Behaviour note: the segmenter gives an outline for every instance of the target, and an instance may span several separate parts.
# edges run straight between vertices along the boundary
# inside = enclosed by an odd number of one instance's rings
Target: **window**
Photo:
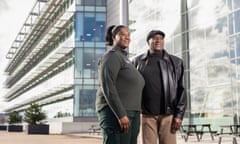
[[[96,30],[94,26],[95,22],[95,18],[94,13],[85,13],[84,18],[84,31],[83,40],[86,41],[94,41],[94,34],[95,30]]]
[[[84,74],[84,78],[86,78],[97,79],[98,73],[97,75],[98,66],[98,62],[101,57],[104,53],[105,51],[105,47],[101,48],[96,48],[94,52],[94,49],[89,47],[88,48],[84,48],[83,61]]]
[[[106,0],[96,0],[96,5],[99,6],[106,6]]]
[[[105,51],[105,47],[103,48],[96,48],[96,56],[95,60],[96,58],[95,64],[96,78],[98,78],[98,73],[97,75],[98,67],[98,63],[100,59],[106,50]]]
[[[85,13],[83,16],[83,13],[79,12],[77,12],[75,18],[76,18],[75,27],[76,32],[75,35],[75,40],[79,42],[80,41],[91,42],[96,41],[100,42],[104,42],[106,22],[106,14],[104,13],[96,13],[96,18],[94,13]]]
[[[75,24],[75,41],[83,41],[83,13],[77,12],[75,16],[75,21],[76,19]]]
[[[188,17],[189,15],[188,21],[189,19],[188,23],[189,21],[189,28],[192,28],[197,25],[199,21],[198,22],[198,18],[197,15],[198,17],[199,8],[195,8],[197,9],[194,9],[190,11]]]
[[[177,35],[174,39],[174,54],[178,54],[181,53],[182,49],[182,38],[180,34],[178,37]]]
[[[97,13],[96,16],[96,28],[95,26],[96,36],[95,34],[96,41],[100,41],[104,42],[105,40],[104,41],[105,34],[105,30],[106,24],[105,26],[106,17],[104,13]]]
[[[82,5],[83,4],[83,0],[76,0],[76,4],[78,5]]]
[[[84,69],[93,69],[95,65],[94,62],[95,64],[94,55],[94,48],[84,48],[83,61],[83,65]]]
[[[230,57],[231,59],[235,58],[235,37],[231,38],[230,37],[229,42],[230,53]]]
[[[95,4],[95,0],[84,0],[84,5],[90,6],[94,6]],[[97,0],[97,1],[98,1],[99,0]]]
[[[228,0],[228,6],[229,10],[232,10],[232,0]]]
[[[233,20],[233,14],[229,14],[229,25],[228,29],[229,31],[229,35],[232,35],[234,33]]]
[[[190,8],[194,7],[198,5],[200,1],[198,0],[187,0],[188,9],[189,8]]]
[[[240,36],[239,34],[236,38],[236,45],[237,57],[240,57]]]
[[[83,67],[82,69],[83,65],[82,67],[83,63],[82,61],[83,53],[83,49],[81,48],[76,47],[75,50],[75,58],[74,56],[75,60],[75,78],[82,78],[82,71]]]
[[[236,34],[238,32],[240,32],[240,10],[239,10],[234,13],[235,15],[235,30]]]
[[[240,1],[238,0],[234,0],[234,9],[240,8]]]
[[[218,33],[223,33],[221,32],[227,33],[225,31],[227,27],[227,18],[226,17],[222,17],[222,18],[217,19],[217,24],[215,25],[215,29],[216,29]]]
[[[95,106],[96,90],[94,89],[81,89],[79,93],[79,106],[80,116],[94,116],[95,114]]]

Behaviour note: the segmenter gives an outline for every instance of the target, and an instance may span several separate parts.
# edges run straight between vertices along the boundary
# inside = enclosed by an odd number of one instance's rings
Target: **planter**
[[[8,132],[22,132],[23,130],[23,126],[21,125],[8,125]]]
[[[27,134],[49,134],[49,125],[46,125],[40,124],[38,125],[28,125],[26,129]]]
[[[0,131],[6,131],[7,130],[7,126],[5,125],[0,125]]]

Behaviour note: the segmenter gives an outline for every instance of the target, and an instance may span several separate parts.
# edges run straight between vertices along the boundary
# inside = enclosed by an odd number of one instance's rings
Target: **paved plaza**
[[[96,134],[79,134],[59,135],[27,135],[26,133],[22,132],[10,132],[0,131],[0,144],[101,144],[102,142],[101,136],[100,136]],[[213,141],[212,141],[210,136],[205,134],[200,142],[198,142],[195,136],[190,136],[188,142],[186,142],[182,139],[180,135],[178,135],[178,144],[218,144],[218,136],[215,136],[215,140]],[[232,144],[232,137],[230,136],[225,136],[227,137],[223,137],[222,144]],[[238,136],[237,140],[238,144],[240,144],[240,139]],[[140,141],[139,144],[141,143]]]
[[[22,132],[18,133],[14,132],[0,132],[0,144],[101,144],[101,139],[99,138],[79,136],[77,135],[27,135],[27,134]]]

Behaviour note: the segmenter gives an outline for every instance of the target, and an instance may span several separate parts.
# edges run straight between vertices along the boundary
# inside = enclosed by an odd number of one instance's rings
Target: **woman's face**
[[[114,40],[114,44],[122,48],[124,48],[124,49],[128,47],[130,42],[130,34],[128,28],[124,28],[126,27],[122,28],[121,29],[115,37]]]

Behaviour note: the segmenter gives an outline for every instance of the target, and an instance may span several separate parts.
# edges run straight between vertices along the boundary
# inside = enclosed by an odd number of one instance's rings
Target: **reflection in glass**
[[[74,27],[75,25],[75,32],[76,30],[75,35],[75,41],[82,41],[83,39],[83,13],[81,12],[77,12],[75,15],[75,22]]]
[[[189,15],[188,21],[189,19],[189,28],[194,28],[192,27],[196,26],[198,21],[196,20],[198,19],[197,16],[198,12],[198,8],[197,8],[195,9],[194,9],[190,11],[188,17]]]
[[[234,33],[233,20],[233,14],[229,14],[229,27],[228,25],[229,33],[230,35]]]
[[[96,89],[81,89],[79,93],[80,97],[79,102],[79,112],[80,116],[92,116],[96,115],[95,112],[95,105],[96,93]]]
[[[173,53],[174,49],[172,42],[173,41],[165,41],[165,49],[167,49],[169,53]]]
[[[131,56],[135,56],[146,51],[147,49],[146,36],[149,31],[153,29],[158,29],[163,31],[167,34],[165,40],[167,41],[172,39],[174,37],[170,37],[175,34],[179,34],[181,25],[180,2],[179,0],[174,0],[174,5],[172,5],[172,1],[166,0],[161,0],[161,3],[153,1],[139,0],[132,0],[130,4],[129,5],[129,23],[130,23],[129,27],[131,31],[131,36],[132,42],[131,40],[130,47],[129,51],[131,55]]]
[[[235,58],[235,37],[233,37],[229,39],[229,44],[230,52],[230,56],[231,60],[233,58]]]
[[[182,11],[176,9],[172,11],[163,6],[142,0],[131,0],[129,7],[130,30],[132,30],[131,37],[134,41],[131,42],[132,53],[139,54],[146,50],[146,45],[145,38],[148,31],[153,28],[158,28],[163,30],[167,29],[165,43],[165,48],[171,53],[179,55],[183,55],[186,70],[186,77],[191,79],[190,81],[186,80],[186,84],[190,84],[190,89],[187,90],[191,93],[189,98],[191,101],[191,113],[201,113],[205,117],[219,117],[231,116],[233,111],[240,103],[237,104],[237,99],[232,91],[238,82],[232,83],[236,78],[240,78],[240,36],[237,36],[240,31],[240,10],[230,11],[228,10],[234,8],[239,8],[240,0],[187,0],[188,9],[182,9]],[[161,0],[162,3],[167,3],[166,0]],[[182,6],[175,4],[180,8]],[[180,11],[180,15],[176,13]],[[191,75],[187,75],[189,71]],[[175,12],[174,17],[172,14]],[[181,24],[181,30],[179,30]],[[189,62],[190,66],[187,65]],[[168,25],[163,24],[168,23]],[[170,26],[173,22],[174,24]]]
[[[240,32],[240,10],[239,10],[235,12],[234,11],[235,19],[234,18],[235,21],[235,33]]]
[[[194,7],[198,5],[200,1],[198,0],[187,0],[188,8],[190,8]]]
[[[192,69],[191,72],[190,80],[191,84],[191,89],[193,90],[197,88],[201,88],[206,86],[207,84],[207,80],[206,82],[207,77],[206,72],[206,68],[202,66],[197,67],[196,65],[195,68]]]
[[[75,17],[76,19],[75,25],[75,29],[77,32],[75,35],[75,40],[78,41],[95,41],[93,40],[100,41],[104,42],[104,36],[106,24],[105,25],[106,18],[106,14],[104,13],[96,13],[96,17],[95,18],[94,13],[85,13],[84,17],[83,18],[83,13],[79,12],[77,12]]]
[[[215,2],[213,1],[211,2],[215,4],[213,4],[215,10],[216,16],[220,16],[224,14],[228,11],[228,6],[227,8],[226,0],[215,0]]]
[[[227,0],[228,2],[228,6],[229,10],[232,10],[232,0]]]
[[[178,54],[182,52],[182,39],[181,34],[180,36],[176,36],[174,39],[174,52],[172,53],[177,54]]]
[[[232,71],[230,71],[228,59],[223,59],[219,60],[209,61],[207,65],[208,79],[208,84],[210,85],[222,83],[226,82],[230,82],[230,72]]]
[[[96,19],[95,34],[95,39],[96,41],[100,41],[104,42],[105,26],[106,28],[105,22],[106,24],[105,20],[106,22],[106,17],[104,13],[97,13],[96,15]]]
[[[96,0],[96,5],[99,6],[106,6],[106,1],[108,0]]]
[[[236,9],[240,8],[240,1],[238,0],[233,0],[234,2],[234,9]]]
[[[82,5],[84,0],[76,0],[76,4],[78,5]]]
[[[236,38],[236,45],[237,57],[240,57],[240,36],[239,34]]]
[[[204,30],[200,29],[195,29],[189,32],[189,34],[190,39],[189,40],[189,49],[202,48],[206,47],[202,44],[204,44]]]
[[[89,6],[92,6],[95,5],[95,0],[84,0],[83,4],[84,3],[84,5],[89,5]],[[83,0],[82,0],[83,1]]]
[[[223,17],[218,19],[217,18],[217,23],[215,27],[215,28],[219,34],[220,33],[225,32],[226,34],[227,22],[227,17]]]
[[[95,49],[86,47],[84,48],[83,61],[83,68],[86,69],[93,69],[95,65],[94,54],[94,50]]]
[[[96,30],[94,26],[95,20],[94,13],[85,13],[84,18],[84,27],[83,31],[84,29],[84,34],[82,38],[80,39],[83,39],[85,41],[94,41],[94,34],[95,30]]]
[[[76,47],[75,50],[75,58],[74,56],[75,60],[74,59],[75,63],[74,76],[76,78],[82,78],[83,74],[82,76],[83,64],[82,58],[83,56],[83,49],[78,47]]]
[[[222,17],[222,18],[217,19],[215,26],[214,24],[214,29],[210,29],[208,30],[206,40],[207,46],[210,45],[211,50],[209,50],[209,57],[213,59],[221,58],[225,57],[229,57],[229,54],[227,48],[227,19],[226,17]]]
[[[95,66],[97,71],[98,65],[98,63],[100,59],[104,53],[105,52],[105,48],[96,48],[96,59]]]

